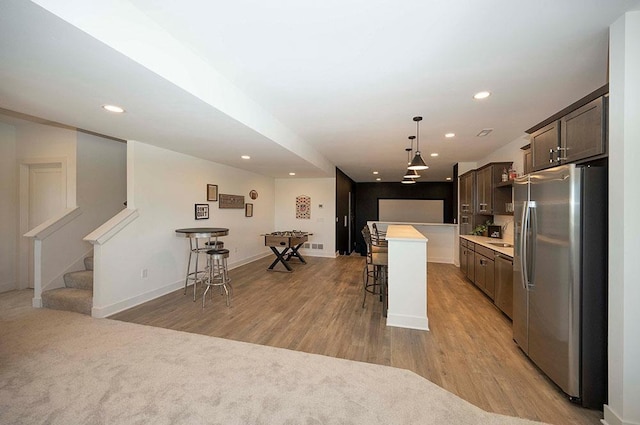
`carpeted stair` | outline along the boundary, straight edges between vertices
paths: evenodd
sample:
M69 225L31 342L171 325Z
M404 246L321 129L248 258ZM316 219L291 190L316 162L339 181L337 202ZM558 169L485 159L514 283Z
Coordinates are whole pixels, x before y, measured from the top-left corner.
M93 300L93 257L89 256L84 259L84 263L86 270L66 273L64 276L65 287L50 290L42 292L42 299L43 307L51 309L70 311L91 315Z

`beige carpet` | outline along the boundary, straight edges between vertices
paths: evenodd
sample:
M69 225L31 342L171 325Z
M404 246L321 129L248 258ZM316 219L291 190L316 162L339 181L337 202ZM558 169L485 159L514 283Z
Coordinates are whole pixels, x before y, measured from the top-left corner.
M76 313L30 308L31 290L0 294L0 424L360 424L364 425L381 424L534 424L534 422L487 413L411 372L394 368L351 361L104 319L95 319Z

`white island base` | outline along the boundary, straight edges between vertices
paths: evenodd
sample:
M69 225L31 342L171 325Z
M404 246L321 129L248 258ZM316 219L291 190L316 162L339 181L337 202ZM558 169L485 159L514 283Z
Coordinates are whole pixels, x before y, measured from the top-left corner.
M411 225L390 225L387 230L386 238L388 242L388 297L387 326L424 330L429 330L427 312L427 245L428 239Z

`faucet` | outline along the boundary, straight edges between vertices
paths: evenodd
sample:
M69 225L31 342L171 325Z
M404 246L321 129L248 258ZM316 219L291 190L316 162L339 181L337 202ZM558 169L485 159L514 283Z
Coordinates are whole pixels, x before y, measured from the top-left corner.
M503 225L502 228L502 232L503 236L505 232L508 227L510 223L511 225L513 222L514 221L509 221Z

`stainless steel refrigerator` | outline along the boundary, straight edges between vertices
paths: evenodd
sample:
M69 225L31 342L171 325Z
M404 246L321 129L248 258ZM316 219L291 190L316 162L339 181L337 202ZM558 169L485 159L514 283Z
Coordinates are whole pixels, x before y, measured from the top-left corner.
M529 174L516 180L514 186L514 278L513 333L514 340L531 360L574 401L588 407L601 409L606 401L607 285L607 162L601 162L587 166L565 165Z

